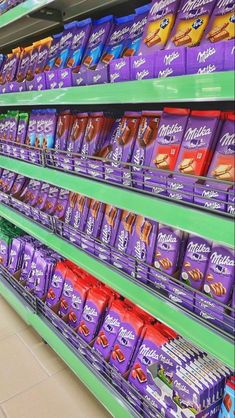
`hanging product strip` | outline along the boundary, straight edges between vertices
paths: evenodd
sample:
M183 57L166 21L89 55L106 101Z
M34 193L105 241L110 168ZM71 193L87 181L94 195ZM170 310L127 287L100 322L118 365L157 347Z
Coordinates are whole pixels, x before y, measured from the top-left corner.
M134 406L136 411L132 416L160 416L159 411L170 417L183 413L189 416L193 412L195 417L199 417L201 412L219 411L225 386L225 379L231 375L231 371L220 363L201 351L139 308L76 266L33 238L25 235L18 229L4 221L0 229L6 240L7 257L4 261L8 268L1 266L1 279L7 282L34 311L52 324L73 351L87 363L93 366L98 373L118 391L120 396L126 399L130 405ZM202 390L201 395L191 400L188 392L180 390L179 382L184 383L188 388L193 384ZM213 376L215 366L221 375ZM202 372L205 382L201 384Z
M146 285L172 303L179 305L183 310L199 317L207 324L228 337L232 338L234 330L233 318L234 314L234 273L234 250L193 235L187 235L182 231L163 225L134 213L122 210L65 190L9 172L4 169L0 182L2 191L0 196L1 202L13 208L27 216L93 256L127 274L129 278Z
M158 111L126 112L122 115L110 115L102 112L90 113L76 113L65 110L58 114L55 109L33 110L30 114L13 111L0 115L0 153L39 165L43 165L70 173L87 177L140 192L166 199L179 201L211 211L217 211L234 215L234 113L215 111L190 111L189 109L165 108L163 113Z

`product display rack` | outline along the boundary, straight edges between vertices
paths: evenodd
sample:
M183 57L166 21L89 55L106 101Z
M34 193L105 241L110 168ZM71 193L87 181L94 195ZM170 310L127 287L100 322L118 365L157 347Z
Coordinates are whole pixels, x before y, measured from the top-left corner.
M149 196L130 190L104 183L95 181L91 179L65 173L45 167L35 165L18 160L14 160L8 157L0 156L0 167L13 171L24 176L49 183L53 185L73 191L101 201L145 216L176 228L182 229L188 232L200 235L210 240L229 246L233 247L235 232L233 228L233 219L224 217L219 214L202 211L196 208L190 207L185 208L183 205L154 196Z
M133 282L109 266L107 266L81 250L68 243L59 237L15 211L0 203L0 216L2 216L36 238L62 255L79 264L79 266L95 276L121 294L129 299L155 317L174 329L180 334L191 341L204 350L213 355L227 365L232 369L234 365L234 350L233 343L210 329L195 317L188 315L178 307L173 305L158 297L145 287Z
M220 101L233 101L234 72L230 72L224 72L199 75L192 75L137 81L132 81L120 83L111 83L99 85L74 87L60 89L14 93L8 93L0 95L0 106L13 107L21 106L64 105L87 105L148 103L166 103Z

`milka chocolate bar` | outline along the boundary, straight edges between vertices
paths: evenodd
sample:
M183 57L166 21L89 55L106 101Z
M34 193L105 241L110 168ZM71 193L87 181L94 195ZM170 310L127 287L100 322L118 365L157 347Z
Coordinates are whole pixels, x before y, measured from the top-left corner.
M228 0L220 0L216 2L214 10L207 28L203 37L202 43L210 42L213 43L219 42L223 40L228 40L233 39L235 35L234 24L234 4Z

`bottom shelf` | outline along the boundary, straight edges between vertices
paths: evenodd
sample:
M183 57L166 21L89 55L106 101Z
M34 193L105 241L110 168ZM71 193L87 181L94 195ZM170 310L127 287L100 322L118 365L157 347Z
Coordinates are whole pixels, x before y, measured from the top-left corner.
M98 376L85 364L73 352L51 328L44 320L34 313L32 309L24 304L15 293L14 290L11 289L0 280L0 293L3 297L22 318L27 324L32 326L36 331L51 347L63 360L93 394L103 405L108 410L112 416L130 418L134 416L137 416L134 411L130 411L130 409L124 401L112 387L107 384Z

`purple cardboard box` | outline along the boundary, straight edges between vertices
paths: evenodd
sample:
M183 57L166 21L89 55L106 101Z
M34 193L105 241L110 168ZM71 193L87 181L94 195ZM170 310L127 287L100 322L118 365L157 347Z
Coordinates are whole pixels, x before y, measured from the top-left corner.
M132 167L132 182L133 186L139 189L144 189L144 170L139 166L149 166L150 164L153 151L158 133L158 131L161 115L162 113L158 111L143 111L140 122L138 133L133 152L131 162L131 163L136 165Z
M234 188L230 190L229 193L228 199L227 212L231 214L232 215L234 215L235 213L235 188Z
M218 183L211 181L206 181L204 185L195 183L194 196L194 203L207 208L224 212L228 211L227 210L228 194L231 186L222 183Z
M150 54L149 56L145 56L131 57L131 79L134 80L139 80L150 79L154 78L155 66L155 60Z
M212 298L217 300L226 305L229 302L231 295L234 277L235 269L234 253L232 249L220 246L218 244L214 244L212 248L210 259L206 274L204 285L204 292Z
M46 90L46 74L44 73L40 73L42 74L35 75L33 82L33 90L39 91L44 90Z
M168 296L171 301L179 305L181 305L191 311L194 311L195 297L195 296L194 292L189 290L185 288L180 284L179 285L174 282L169 282L169 280L167 286L168 292Z
M227 71L235 70L235 47L234 40L229 41L225 42L225 55L224 66L224 70L229 70Z
M105 212L101 229L100 235L100 239L101 243L95 243L95 252L98 257L103 261L110 262L111 253L109 252L111 251L110 247L114 247L116 236L118 229L121 217L121 211L122 210L110 205L106 205Z
M106 66L92 70L91 69L87 69L87 77L86 84L89 85L102 84L109 83L109 67L107 64Z
M46 79L46 85L47 89L54 89L58 88L58 70L52 70L45 73Z
M214 300L213 302L211 298L206 298L199 294L195 294L195 313L204 319L212 323L221 329L225 328L226 327L225 322L226 320L225 309L224 307L219 305Z
M181 0L179 6L177 15L175 23L169 39L166 46L166 49L171 49L175 47L190 47L199 45L205 30L208 24L211 15L215 6L216 2L215 0L210 0L202 1L198 2L190 0Z
M64 68L60 69L58 69L57 74L57 80L58 88L62 88L71 87L72 85L72 70L69 68L62 69Z
M30 81L25 80L27 81L25 81L26 89L28 91L32 91L36 90L35 80L34 79Z
M184 283L191 286L196 289L201 290L204 283L205 275L207 268L211 252L211 243L203 238L194 235L190 235L188 241L181 271L180 278Z
M192 48L187 48L187 74L210 74L208 73L223 71L224 69L225 42L221 42L221 43L213 45L209 44L204 44L198 47Z
M155 52L164 48L168 39L174 23L177 10L179 4L178 0L163 1L159 2L158 0L152 0L151 7L149 12L148 19L143 35L139 51L139 55L143 55L154 54Z
M157 51L155 58L156 62L155 63L155 72L154 74L155 78L162 78L184 75L186 74L186 48L182 48L178 49L175 48L171 50Z
M79 66L79 68L72 71L72 85L75 86L83 86L87 85L87 69L81 68Z
M113 161L106 167L105 172L105 179L117 183L122 183L127 186L131 184L131 173L130 168L124 168L124 164L120 164L120 163L130 162L132 155L139 127L140 119L140 113L136 112L125 112L124 116L123 116L117 129L115 138L113 144L112 150L109 159Z
M177 200L181 200L186 202L193 203L194 199L194 187L197 180L194 178L186 176L181 175L173 175L172 177L170 176L167 180L167 195L172 199Z
M114 60L112 60L109 65L110 79L111 83L127 81L131 80L131 61L130 57L124 57Z
M138 214L134 227L134 232L132 242L132 248L131 255L140 263L145 263L148 265L152 265L156 241L157 232L158 226L157 222L153 221L142 216ZM141 269L140 267L139 271L138 278L147 283L147 269ZM135 277L135 270L130 272L132 276Z

